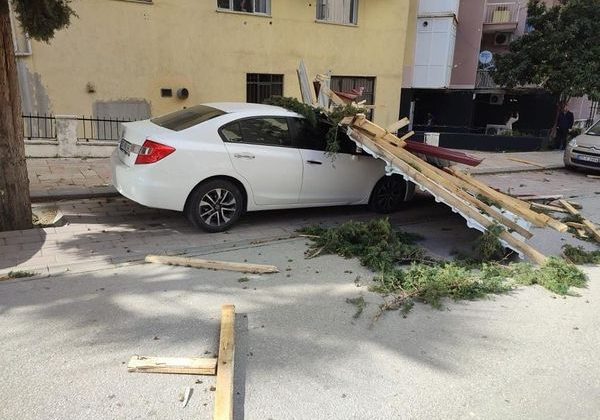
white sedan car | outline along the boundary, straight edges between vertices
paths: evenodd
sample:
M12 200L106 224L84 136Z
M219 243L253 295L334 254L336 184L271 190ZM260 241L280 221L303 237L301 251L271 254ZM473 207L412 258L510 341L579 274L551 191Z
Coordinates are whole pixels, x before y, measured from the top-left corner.
M210 232L224 231L229 228L247 211L324 206L369 204L372 209L379 212L393 212L402 202L410 200L414 193L414 185L399 176L386 176L384 162L357 151L355 144L340 130L341 150L334 157L326 153L326 133L329 127L323 122L314 127L300 115L279 107L242 103L213 103L191 107L149 120L125 123L121 142L111 158L113 183L121 194L136 202L149 207L182 211L195 226Z

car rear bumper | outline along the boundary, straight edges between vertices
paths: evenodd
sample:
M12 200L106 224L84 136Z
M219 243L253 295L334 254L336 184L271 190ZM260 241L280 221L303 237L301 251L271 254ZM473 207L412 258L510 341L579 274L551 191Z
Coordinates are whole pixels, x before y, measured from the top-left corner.
M124 196L140 204L148 207L172 210L178 211L182 211L187 197L182 197L174 191L173 184L169 185L164 179L169 179L169 177L160 174L153 165L148 165L128 166L119 159L118 148L111 157L112 182L117 191Z

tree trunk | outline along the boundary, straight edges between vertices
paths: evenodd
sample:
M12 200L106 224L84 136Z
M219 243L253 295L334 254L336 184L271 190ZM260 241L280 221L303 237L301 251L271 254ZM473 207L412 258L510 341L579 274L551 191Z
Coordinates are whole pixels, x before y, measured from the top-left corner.
M0 0L0 231L27 229L32 227L32 218L28 176L25 155L21 104L19 90L15 55L11 29L8 0Z

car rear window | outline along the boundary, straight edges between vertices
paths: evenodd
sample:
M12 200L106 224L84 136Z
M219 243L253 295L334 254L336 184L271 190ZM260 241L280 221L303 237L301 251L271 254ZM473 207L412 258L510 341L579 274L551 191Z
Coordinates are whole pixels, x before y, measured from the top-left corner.
M196 106L184 109L152 119L153 123L165 128L175 131L180 131L225 114L225 111L203 105Z

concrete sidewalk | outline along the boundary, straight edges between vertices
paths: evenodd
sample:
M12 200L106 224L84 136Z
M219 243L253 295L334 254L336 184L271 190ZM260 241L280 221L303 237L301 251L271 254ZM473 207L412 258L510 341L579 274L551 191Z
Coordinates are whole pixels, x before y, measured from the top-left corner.
M29 158L27 162L32 200L38 202L66 198L73 199L87 197L95 197L117 195L116 189L111 185L110 158ZM464 152L485 160L476 168L459 165L460 169L465 169L474 174L486 174L529 171L563 168L562 151L503 153L464 151ZM511 159L528 161L532 164L516 161Z

